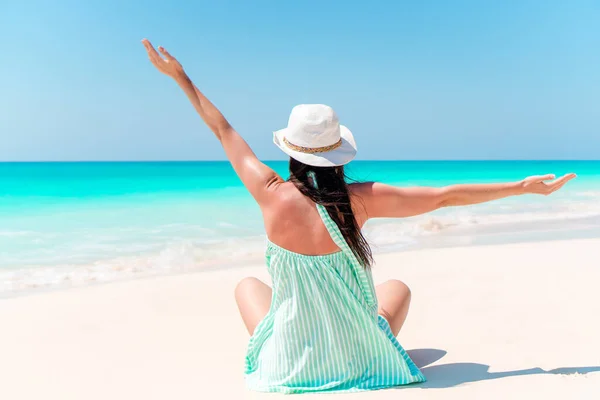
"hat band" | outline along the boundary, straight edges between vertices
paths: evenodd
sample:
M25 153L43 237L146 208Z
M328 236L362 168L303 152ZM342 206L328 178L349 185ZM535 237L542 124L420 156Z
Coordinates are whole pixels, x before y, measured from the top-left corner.
M334 144L322 147L317 147L315 148L299 146L294 144L290 142L283 136L283 140L287 147L295 151L303 153L310 154L326 152L334 150L338 148L342 145L342 140L341 138Z

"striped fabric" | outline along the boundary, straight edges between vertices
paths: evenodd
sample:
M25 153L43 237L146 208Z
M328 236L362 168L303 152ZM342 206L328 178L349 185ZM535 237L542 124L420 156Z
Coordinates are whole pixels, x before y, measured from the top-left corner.
M317 205L319 213L332 238L341 250L333 254L318 256L307 256L291 252L268 241L266 256L267 266L273 282L273 293L271 307L267 315L257 326L248 346L245 375L247 386L252 390L267 392L298 393L327 391L332 392L351 392L378 389L426 381L424 377L395 338L386 320L377 314L377 302L371 273L361 266L345 241L334 221L330 217L324 207Z

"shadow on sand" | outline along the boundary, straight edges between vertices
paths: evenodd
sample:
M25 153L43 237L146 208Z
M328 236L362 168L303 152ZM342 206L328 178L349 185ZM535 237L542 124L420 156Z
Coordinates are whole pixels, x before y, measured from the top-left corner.
M466 383L516 376L547 374L561 375L578 374L585 374L593 372L600 372L600 366L576 367L565 367L547 370L538 367L534 368L518 370L497 372L489 372L489 365L474 363L453 363L430 366L427 366L442 358L446 353L446 351L437 349L417 349L408 351L409 355L427 378L427 382L413 386L416 388L446 388L460 385Z

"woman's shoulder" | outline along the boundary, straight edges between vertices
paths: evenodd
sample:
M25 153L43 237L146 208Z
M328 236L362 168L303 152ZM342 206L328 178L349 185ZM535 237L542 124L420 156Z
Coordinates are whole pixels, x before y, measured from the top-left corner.
M353 211L358 224L362 227L368 219L370 214L369 210L373 207L373 186L374 182L359 182L355 183L352 183L347 186L350 193Z
M351 195L357 196L363 198L363 199L372 197L373 193L373 187L375 184L375 182L357 182L348 184L348 188Z

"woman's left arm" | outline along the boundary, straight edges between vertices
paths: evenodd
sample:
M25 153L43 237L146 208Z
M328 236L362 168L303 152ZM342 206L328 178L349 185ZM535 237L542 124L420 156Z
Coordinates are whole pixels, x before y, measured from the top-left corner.
M548 195L559 189L577 175L571 173L556 179L554 175L532 176L517 182L484 184L458 184L438 188L434 187L397 187L380 183L367 182L353 185L355 193L361 197L366 208L367 218L396 218L413 216L427 213L443 207L462 206L476 204L528 193Z
M260 205L270 198L269 193L274 184L282 181L278 174L258 159L247 143L233 128L222 114L204 95L192 82L183 69L180 63L163 48L159 46L159 51L163 54L164 58L159 55L148 40L144 38L143 43L148 53L150 60L159 71L174 79L184 92L200 116L221 143L227 156L236 172L246 187Z
M537 194L548 195L564 186L569 180L574 179L576 175L572 173L563 176L555 181L555 175L532 176L518 182L490 184L461 184L448 186L441 189L439 207L470 205L486 202L512 196L530 193ZM554 181L546 183L547 180L554 180Z

